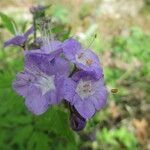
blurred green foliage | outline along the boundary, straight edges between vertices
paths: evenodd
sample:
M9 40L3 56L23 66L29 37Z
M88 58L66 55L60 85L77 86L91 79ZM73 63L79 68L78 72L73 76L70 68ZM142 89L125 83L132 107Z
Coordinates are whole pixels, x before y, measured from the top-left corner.
M0 17L3 23L3 24L5 27L6 28L13 34L15 34L14 25L12 24L15 24L13 20L6 15L4 13L0 12Z
M116 129L114 129L110 130L104 127L102 130L102 131L97 132L97 140L101 142L102 142L103 147L105 147L104 149L119 149L136 150L137 148L137 141L133 133L128 131L129 130L123 127ZM104 142L101 141L106 141ZM109 148L110 147L112 148Z
M59 4L55 5L54 5L50 11L50 14L54 16L53 17L63 23L64 23L68 22L68 18L67 17L69 13L69 11L63 6Z

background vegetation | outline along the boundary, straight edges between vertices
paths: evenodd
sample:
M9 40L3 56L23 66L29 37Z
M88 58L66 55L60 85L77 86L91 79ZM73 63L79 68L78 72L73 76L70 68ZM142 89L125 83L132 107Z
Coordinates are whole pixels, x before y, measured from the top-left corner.
M150 0L61 0L45 1L45 4L51 4L50 10L49 8L46 13L53 17L55 24L53 32L57 33L59 39L63 40L70 36L77 36L84 44L87 48L97 33L97 37L94 41L91 46L100 57L101 63L104 69L105 80L109 93L109 97L107 106L96 114L88 123L86 127L82 132L76 133L70 129L68 121L68 112L60 106L54 106L47 112L40 116L34 116L25 108L23 98L15 93L11 85L16 73L23 68L23 57L22 52L19 48L13 47L3 49L3 42L12 36L13 29L10 25L8 16L15 21L21 33L31 25L32 17L29 11L29 7L40 2L31 0L1 0L0 3L0 75L0 150L59 150L150 150L150 130L149 126L150 122L150 40ZM111 92L111 89L118 89L117 93Z

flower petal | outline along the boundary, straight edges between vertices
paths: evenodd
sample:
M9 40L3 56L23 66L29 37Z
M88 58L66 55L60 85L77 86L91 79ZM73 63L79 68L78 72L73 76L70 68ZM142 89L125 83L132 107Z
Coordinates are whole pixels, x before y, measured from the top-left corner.
M75 103L74 106L80 115L86 119L88 119L92 117L95 113L95 111L96 111L94 106L92 102L90 100L86 101L83 101L79 100L79 102Z
M17 74L16 77L16 78L13 82L13 89L19 94L25 97L26 96L27 96L30 90L32 90L29 80L33 80L34 82L34 80L33 76L29 74L24 72L21 72Z
M28 31L24 33L24 37L28 38L28 36L34 32L34 27L33 26L31 27L27 30Z
M13 37L5 42L4 43L4 47L6 47L10 45L16 45L21 46L27 41L28 37L32 32L33 34L34 29L32 26L29 30L22 35L17 35Z
M49 105L49 101L44 97L46 96L42 96L41 91L39 89L35 88L33 88L29 95L26 97L25 102L26 105L31 112L37 115L39 115L45 112L48 108L50 104Z
M25 60L25 67L34 70L40 69L43 72L49 75L58 75L56 74L65 75L69 75L69 66L70 66L67 60L64 59L60 57L61 56L52 59L51 54L34 53L30 52L32 53L28 52L30 53L26 53Z
M94 105L97 110L101 109L102 107L106 105L108 94L107 90L105 86L102 78L96 83L97 85L97 89L94 95L94 96L91 97L91 99Z
M71 104L73 100L73 98L75 94L76 83L70 78L64 77L66 76L63 76L59 77L59 78L57 82L59 84L57 85L60 97L62 98L60 99L64 99L70 102Z
M10 39L5 42L4 43L4 47L6 47L10 45L16 45L20 46L26 41L26 37L25 37L21 35L18 35Z
M65 40L63 43L62 48L63 46L63 51L65 55L67 58L67 59L72 60L76 59L75 58L75 54L82 49L82 47L80 43L76 40L73 38L72 38Z

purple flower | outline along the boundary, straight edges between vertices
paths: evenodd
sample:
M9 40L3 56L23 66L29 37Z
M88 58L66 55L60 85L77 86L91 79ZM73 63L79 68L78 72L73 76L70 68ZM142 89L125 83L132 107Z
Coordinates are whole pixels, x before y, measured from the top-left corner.
M56 57L60 55L63 51L62 46L61 48L62 44L61 42L56 40L57 41L49 41L48 44L44 44L43 47L42 45L40 49L37 49L24 52L27 54L30 53L31 54L32 53L36 55L40 55L43 54L41 55L51 54L49 56L49 60L51 60Z
M71 38L64 41L63 46L63 51L67 59L71 61L72 63L77 64L75 65L79 68L77 69L83 70L90 73L94 74L97 79L103 76L103 72L101 68L100 67L100 63L98 58L96 54L92 51L88 49L86 50L83 49L80 43L75 40L76 39Z
M63 83L65 85L63 85L64 87L61 92L63 93L63 98L70 102L75 108L81 116L87 119L91 118L95 113L96 111L100 109L106 104L107 96L107 91L104 85L104 82L102 76L100 79L96 79L93 75L83 71L79 71L73 75L72 79L65 79Z
M62 81L63 76L67 74L68 74L68 69L69 67L67 62L61 58L60 57L56 58L54 62L49 61L49 55L41 55L27 54L25 60L25 67L24 71L17 74L16 78L13 83L13 87L18 93L24 97L25 97L25 103L29 110L33 113L38 115L43 113L48 109L51 104L55 104L60 102L61 100L59 94L59 90L61 89L61 85L60 78Z
M28 31L23 34L19 34L6 41L4 44L4 47L11 45L25 46L24 45L27 40L28 40L28 36L34 32L34 28L32 26Z

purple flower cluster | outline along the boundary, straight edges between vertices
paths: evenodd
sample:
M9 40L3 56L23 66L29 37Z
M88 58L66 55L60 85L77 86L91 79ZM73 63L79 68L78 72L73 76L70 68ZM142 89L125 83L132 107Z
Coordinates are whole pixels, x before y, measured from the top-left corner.
M107 92L106 88L104 84L103 75L103 71L100 65L98 57L92 50L88 49L84 49L80 43L74 38L70 38L62 42L58 41L52 41L48 40L47 44L42 44L39 49L30 50L26 50L24 53L25 57L24 70L16 75L16 78L13 82L13 88L18 94L22 95L25 99L25 104L30 111L35 114L39 115L43 113L49 109L51 105L60 103L62 100L69 103L71 115L70 116L70 122L72 129L77 131L83 129L86 123L86 120L90 118L94 115L96 111L101 109L106 103L107 97ZM32 33L33 29L32 27L28 32L20 36L17 36L5 42L5 46L12 44L18 45L22 45L27 39L28 35Z

